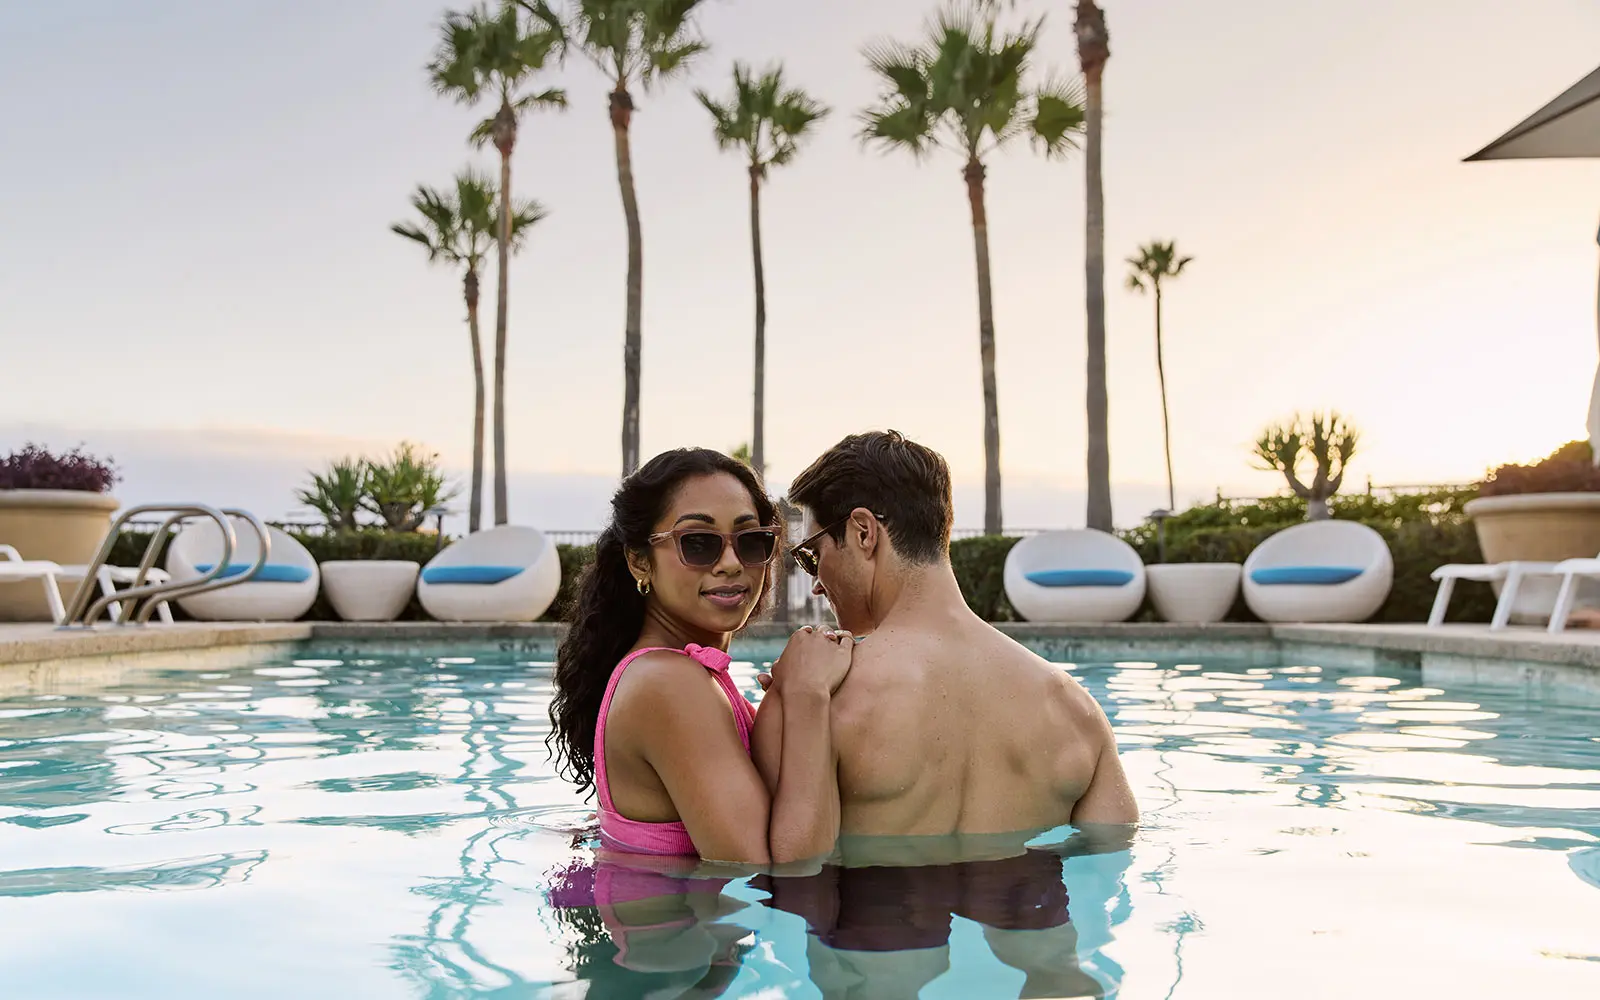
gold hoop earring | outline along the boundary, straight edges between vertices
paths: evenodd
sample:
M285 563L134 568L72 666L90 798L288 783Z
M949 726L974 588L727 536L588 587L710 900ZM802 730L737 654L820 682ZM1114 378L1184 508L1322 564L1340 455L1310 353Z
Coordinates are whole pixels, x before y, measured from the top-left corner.
M644 579L640 579L636 581L636 589L641 596L645 596L649 594L651 590L651 586L648 580Z

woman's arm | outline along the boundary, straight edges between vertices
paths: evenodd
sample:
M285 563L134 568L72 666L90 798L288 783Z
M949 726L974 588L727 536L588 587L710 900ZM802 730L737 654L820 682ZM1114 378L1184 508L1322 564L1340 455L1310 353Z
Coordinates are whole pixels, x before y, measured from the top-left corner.
M767 677L768 687L758 708L751 738L751 757L770 795L775 793L781 771L782 739L784 724L781 692L773 685Z
M657 775L702 859L765 865L771 861L766 838L771 798L739 738L725 695L699 664L677 653L650 653L630 666L626 684L619 686L611 718L625 718L631 728L630 739Z
M629 668L629 683L620 687L611 712L633 725L633 740L656 772L702 859L746 863L788 862L825 855L832 847L839 829L839 800L829 725L830 697L848 671L854 644L844 632L837 640L806 629L794 635L774 671L775 679L759 711L748 756L728 718L727 699L699 665L675 653L648 653Z
M767 723L757 761L773 795L769 834L769 850L774 863L794 862L827 854L836 843L840 826L840 800L830 726L831 697L849 670L854 644L848 633L804 630L795 634L773 669L774 681L766 698L776 700L774 718ZM781 747L776 770L771 762L773 742Z

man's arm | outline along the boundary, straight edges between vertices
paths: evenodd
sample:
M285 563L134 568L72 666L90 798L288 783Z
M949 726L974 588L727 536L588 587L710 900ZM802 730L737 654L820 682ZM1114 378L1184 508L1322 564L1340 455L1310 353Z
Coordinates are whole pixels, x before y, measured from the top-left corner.
M1090 784L1074 806L1071 815L1071 822L1079 827L1085 824L1136 824L1139 820L1139 810L1118 755L1114 733L1103 713L1097 710L1100 722L1101 747Z

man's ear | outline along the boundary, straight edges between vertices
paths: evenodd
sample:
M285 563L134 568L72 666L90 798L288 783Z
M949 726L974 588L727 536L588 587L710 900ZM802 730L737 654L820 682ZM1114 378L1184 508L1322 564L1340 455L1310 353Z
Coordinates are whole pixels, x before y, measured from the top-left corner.
M851 537L861 549L863 554L869 558L875 555L883 541L883 526L867 508L857 508L852 511L849 529Z

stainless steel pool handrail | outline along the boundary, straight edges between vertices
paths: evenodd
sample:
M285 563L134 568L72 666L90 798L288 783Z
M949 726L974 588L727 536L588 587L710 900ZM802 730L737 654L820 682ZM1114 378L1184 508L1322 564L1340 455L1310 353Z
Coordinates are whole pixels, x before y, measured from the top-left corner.
M124 511L114 520L100 549L85 571L83 579L61 624L62 629L91 628L108 605L121 601L121 612L115 625L146 624L156 609L166 600L241 583L256 575L265 564L270 552L270 538L264 524L251 512L235 509L221 509L198 503L157 503L137 506ZM144 582L157 557L169 531L181 522L196 517L205 517L217 524L222 536L222 553L217 565L199 579L148 584ZM169 514L147 545L131 587L103 595L98 601L93 596L101 568L110 564L110 558L123 527L135 518L150 514ZM224 578L237 546L237 536L231 523L232 516L244 521L256 532L261 543L257 560L248 573ZM136 608L141 599L144 606Z
M205 575L195 580L157 585L165 589L155 596L148 596L135 617L128 611L124 611L125 624L130 617L136 625L146 625L162 600L174 600L204 592L209 592L244 583L257 576L269 560L271 552L271 538L267 527L254 513L238 508L222 508L221 513L228 519L238 519L250 526L257 536L258 550L255 561L247 572L218 578L220 574L227 573L233 549L228 550L227 557ZM225 536L232 534L232 525L228 523Z

